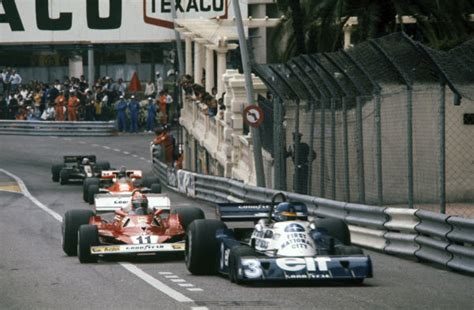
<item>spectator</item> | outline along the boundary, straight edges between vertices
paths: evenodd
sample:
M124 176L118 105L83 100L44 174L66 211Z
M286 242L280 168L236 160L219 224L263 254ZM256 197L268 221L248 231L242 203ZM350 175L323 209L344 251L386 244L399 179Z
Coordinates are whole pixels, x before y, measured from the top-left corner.
M54 102L55 102L55 120L58 121L64 121L65 117L64 118L64 113L66 109L66 99L63 91L60 91L59 95L56 98Z
M85 120L88 121L92 121L94 120L95 110L95 102L94 97L92 93L89 89L86 89L85 94Z
M160 122L162 125L166 125L167 123L166 104L166 95L165 90L162 90L159 95L160 95L158 101L160 112Z
M7 119L8 113L8 108L6 100L3 95L4 94L0 94L0 119Z
M285 157L291 157L296 169L298 170L299 180L294 179L294 192L302 194L308 194L308 184L309 170L310 154L313 162L316 158L316 154L314 150L310 150L310 146L306 143L301 141L302 133L296 133L298 134L293 133L293 139L296 143L292 146L291 145ZM295 150L298 146L298 158L296 158L296 154ZM296 174L295 172L294 177L295 179Z
M164 82L162 77L161 76L159 71L156 71L156 91L158 95L159 95L164 88Z
M165 89L166 103L166 108L167 122L170 123L171 121L171 116L170 112L171 110L171 106L173 102L173 98L169 93L167 89Z
M153 80L149 80L146 84L145 87L144 96L147 97L155 97L156 95L156 89L155 84L151 81Z
M117 84L114 85L114 91L120 96L125 96L126 87L125 83L124 83L122 78L119 78Z
M154 98L149 97L148 99L147 112L147 124L145 132L148 131L148 133L151 133L155 126L156 110L156 105L153 99Z
M138 130L138 116L140 108L140 104L139 104L138 100L136 100L134 95L132 95L129 103L130 121L130 132L135 134Z
M118 127L119 132L123 132L126 131L126 110L128 105L124 97L125 96L120 96L119 100L116 104L115 110L117 111L117 115Z
M16 92L19 88L22 82L22 78L16 70L12 70L11 83L11 90L14 92Z
M55 109L53 103L49 103L47 109L45 109L41 116L41 119L51 121L55 119Z
M77 121L77 111L80 104L80 100L78 98L76 94L76 92L72 92L70 97L68 101L67 109L68 115L68 121Z
M12 77L11 70L10 68L6 68L3 72L2 74L2 78L3 88L5 96L7 96L10 94Z

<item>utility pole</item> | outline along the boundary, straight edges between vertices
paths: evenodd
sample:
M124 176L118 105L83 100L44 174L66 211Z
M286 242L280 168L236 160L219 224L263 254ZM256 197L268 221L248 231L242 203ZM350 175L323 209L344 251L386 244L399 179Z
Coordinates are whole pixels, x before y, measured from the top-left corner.
M254 104L254 91L252 82L250 61L249 57L249 53L246 41L242 17L238 0L232 0L235 14L236 24L238 32L240 49L242 62L245 79L247 94L247 98L248 104ZM254 148L254 156L257 184L258 187L265 187L265 176L263 166L262 148L261 144L260 129L259 127L250 127Z
M176 47L178 56L179 74L183 74L185 72L184 65L184 58L183 54L182 43L180 38L180 34L176 29L176 25L174 25L175 33ZM177 16L175 0L171 0L171 9L173 22L174 24L177 17Z

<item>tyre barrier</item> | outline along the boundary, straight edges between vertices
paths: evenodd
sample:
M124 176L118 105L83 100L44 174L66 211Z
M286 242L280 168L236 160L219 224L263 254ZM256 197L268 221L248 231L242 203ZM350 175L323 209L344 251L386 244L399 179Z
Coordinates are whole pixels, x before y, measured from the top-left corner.
M114 121L106 122L87 122L79 121L75 122L63 121L27 121L5 120L0 120L0 135L16 135L39 136L110 136L117 135L116 125Z
M163 184L190 197L214 203L221 202L259 202L270 201L274 193L283 192L289 200L304 202L313 216L331 217L344 220L348 225L353 243L363 247L380 251L389 254L412 258L437 264L450 269L474 274L474 219L469 219L441 214L423 210L399 208L388 208L343 202L322 198L258 187L245 184L237 180L214 176L200 174L183 170L176 171L153 157L153 171L161 180ZM173 173L178 186L169 186L169 173Z

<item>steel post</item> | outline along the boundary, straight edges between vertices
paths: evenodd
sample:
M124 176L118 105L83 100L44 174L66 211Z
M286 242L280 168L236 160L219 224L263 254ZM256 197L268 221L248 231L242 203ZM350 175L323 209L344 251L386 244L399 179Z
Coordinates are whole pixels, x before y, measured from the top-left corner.
M300 143L299 128L299 110L300 106L299 104L299 100L296 100L295 123L294 131L293 136L293 145L294 169L293 186L293 190L298 193L301 193L301 184L304 182L301 182L300 171L299 154Z
M363 138L363 134L362 111L362 106L361 97L358 96L356 99L356 116L357 138L357 161L358 183L358 202L365 205L365 180L364 161Z
M331 102L331 197L334 201L336 198L336 137L335 133L336 129L336 99L332 97Z
M350 202L350 181L349 176L350 178L349 169L349 148L348 135L347 112L347 107L346 98L342 98L343 120L343 142L344 164L344 201L349 202Z
M406 105L407 111L407 162L408 176L407 174L408 180L408 207L413 209L414 199L414 182L413 177L414 179L413 172L413 121L412 117L413 109L412 104L413 96L413 92L411 87L407 87L407 107Z
M312 163L315 158L314 157L314 152L313 154L314 146L314 138L315 116L315 106L316 102L310 102L311 106L310 110L311 112L310 125L309 146L310 152L309 157L308 170L308 185L307 194L311 196L312 194Z
M95 83L95 69L94 56L94 52L93 45L89 45L88 48L88 74L89 88L91 89L94 87Z
M382 149L381 126L381 100L380 95L378 92L375 96L375 113L374 117L376 138L376 147L375 151L376 159L376 169L377 183L378 205L383 207L383 176L382 171L383 173L382 166Z
M239 43L244 74L245 78L248 104L254 104L254 93L251 74L251 69L248 50L240 8L239 1L232 1L234 10L239 39ZM251 132L254 149L254 157L256 178L258 187L265 187L265 176L263 166L263 160L260 132L259 128L251 127Z
M446 212L446 123L445 119L446 115L445 113L446 93L445 83L443 82L440 86L439 109L439 189L439 193L440 213L445 214Z
M274 165L274 189L284 190L286 189L285 182L284 165L285 155L284 140L282 139L283 133L283 129L281 124L283 123L283 118L282 99L278 97L275 97L273 103L274 111L273 116L274 120L273 125L273 155L275 164Z
M321 101L320 118L320 197L325 197L325 101L323 100Z

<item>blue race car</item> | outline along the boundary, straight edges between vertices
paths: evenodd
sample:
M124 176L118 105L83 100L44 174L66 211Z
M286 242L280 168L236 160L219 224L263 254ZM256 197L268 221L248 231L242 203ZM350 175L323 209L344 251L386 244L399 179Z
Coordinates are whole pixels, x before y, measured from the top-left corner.
M217 213L220 220L201 219L193 221L188 228L185 243L185 260L188 270L194 275L210 275L220 273L238 284L257 281L341 281L358 284L366 278L372 277L372 266L370 257L363 254L361 248L351 245L349 228L341 219L317 218L309 222L306 204L286 202L286 197L280 193L283 197L284 202L276 204L274 195L271 203L226 203L217 205ZM252 228L227 228L226 221L253 221L257 224Z

